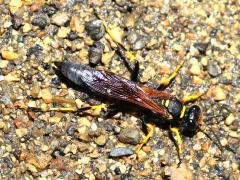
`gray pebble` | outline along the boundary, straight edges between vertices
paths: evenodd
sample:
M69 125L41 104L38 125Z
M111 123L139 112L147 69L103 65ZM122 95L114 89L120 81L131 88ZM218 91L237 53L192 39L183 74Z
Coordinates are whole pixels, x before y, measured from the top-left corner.
M139 143L140 141L140 134L138 130L134 128L128 128L121 130L121 131L118 137L119 141L121 141L121 142L130 144L135 145Z
M46 17L42 16L37 16L33 18L32 23L33 25L38 26L41 28L46 28L44 27L48 25L48 21Z
M216 64L209 64L207 68L209 75L213 77L216 77L221 74L221 70L219 66Z
M208 43L198 42L196 44L195 42L193 46L199 51L199 53L204 55L206 52L209 44Z
M87 32L93 40L97 41L101 39L104 35L105 33L105 29L101 21L99 20L93 20L91 21L87 23L86 22L85 28Z
M140 40L138 41L134 44L132 48L134 51L143 49L146 45L146 42L144 40Z
M103 44L100 42L96 42L93 44L94 45L90 47L89 52L89 61L91 65L96 66L101 61L104 48L104 44Z
M138 40L138 34L135 32L130 32L127 37L127 41L130 42L128 43L132 45L133 44Z
M109 156L112 157L116 157L127 156L135 154L134 153L131 149L123 147L117 147L119 148L115 148L111 149Z

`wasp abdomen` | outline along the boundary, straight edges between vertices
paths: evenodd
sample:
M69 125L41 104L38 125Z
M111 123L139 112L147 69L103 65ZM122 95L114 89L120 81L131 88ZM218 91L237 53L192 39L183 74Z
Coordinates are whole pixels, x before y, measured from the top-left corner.
M78 64L70 62L55 62L55 64L58 68L59 71L67 78L76 84L81 86L84 85L84 81L87 81L92 79L92 70L86 66L81 64Z

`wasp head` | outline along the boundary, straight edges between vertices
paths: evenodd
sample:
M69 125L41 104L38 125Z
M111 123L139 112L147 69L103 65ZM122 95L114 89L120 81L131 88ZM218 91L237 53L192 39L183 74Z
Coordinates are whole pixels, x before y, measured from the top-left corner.
M184 132L190 134L194 134L198 131L199 127L199 123L201 118L201 110L199 106L195 105L194 105L190 107L186 113L184 117Z

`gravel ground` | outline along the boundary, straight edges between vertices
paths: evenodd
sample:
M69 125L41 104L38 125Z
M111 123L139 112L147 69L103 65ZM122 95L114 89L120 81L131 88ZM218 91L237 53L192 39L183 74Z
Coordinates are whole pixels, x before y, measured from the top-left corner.
M156 179L228 179L235 180L239 179L239 158L240 148L239 144L240 94L240 5L238 0L188 1L172 1L156 0L152 1L126 0L105 1L99 0L86 1L78 0L49 1L39 0L0 0L0 130L0 179ZM142 129L140 118L136 113L126 113L120 112L113 117L108 119L104 118L104 110L90 110L84 114L53 112L33 112L15 107L16 103L20 102L32 107L63 106L67 107L72 106L84 107L89 104L99 104L102 100L61 79L53 68L53 61L71 60L77 62L108 70L125 77L129 78L130 74L124 64L115 51L101 21L95 16L92 6L104 18L107 24L118 36L126 48L131 50L140 63L140 74L139 81L147 86L155 87L170 74L182 59L186 61L184 65L172 86L166 90L179 97L198 92L206 92L202 98L195 103L202 107L203 114L206 118L215 115L222 115L209 121L211 125L207 125L206 131L210 134L215 133L224 147L222 151L200 131L193 138L183 137L184 147L184 159L182 165L177 169L178 159L176 149L169 137L167 131L161 128L156 127L152 137L139 153L138 161L135 159L134 150L144 136Z

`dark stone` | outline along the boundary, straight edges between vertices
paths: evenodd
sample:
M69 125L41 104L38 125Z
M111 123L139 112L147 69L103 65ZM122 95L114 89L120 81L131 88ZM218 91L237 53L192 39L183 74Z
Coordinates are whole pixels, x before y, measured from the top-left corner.
M61 80L57 77L54 78L53 77L51 83L57 86L59 86L61 84Z
M207 43L197 42L199 43L194 43L194 45L193 46L198 50L200 54L205 55L206 53L207 47L208 49L209 44Z
M41 12L47 14L49 16L51 16L57 12L57 9L55 7L47 5L45 5L41 7Z
M93 44L94 45L90 47L89 52L89 59L90 65L96 66L101 61L104 48L104 44L103 44L100 42L96 42Z
M22 17L20 17L16 15L12 15L12 20L13 28L17 30L23 25L23 21Z
M114 169L114 173L117 175L120 175L121 173L121 171L119 167L117 167Z
M74 135L74 134L77 130L77 126L75 125L71 125L73 126L69 126L67 129L67 134L71 136Z
M213 77L216 77L221 74L221 70L219 66L216 64L209 64L207 68L209 75Z
M99 20L94 20L92 21L91 21L87 23L86 22L85 28L87 32L93 40L97 41L101 39L105 34L105 29L101 21Z
M46 17L42 16L37 16L33 18L32 23L33 25L38 26L40 27L38 28L42 28L42 29L46 27L48 23L48 21Z
M78 34L75 32L71 32L68 37L69 40L72 41L76 40L78 38Z
M215 38L218 31L218 29L215 29L215 28L211 30L210 35L211 38Z
M33 54L33 55L38 56L41 54L43 49L42 46L41 47L38 43L37 45L28 49L26 56L29 57Z

